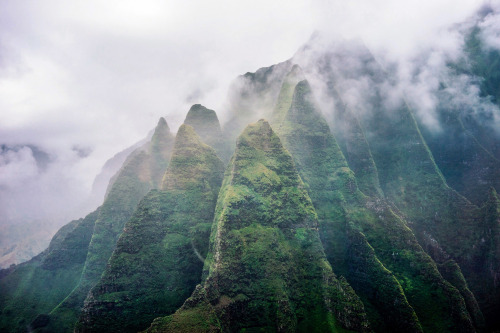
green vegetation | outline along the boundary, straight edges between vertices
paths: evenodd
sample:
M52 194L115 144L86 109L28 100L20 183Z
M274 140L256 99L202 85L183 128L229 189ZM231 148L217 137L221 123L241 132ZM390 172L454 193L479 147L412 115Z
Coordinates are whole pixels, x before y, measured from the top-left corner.
M50 312L56 306L67 296L78 283L85 261L88 247L99 209L82 219L71 222L62 228L53 238L47 250L27 262L14 267L8 274L0 278L0 332L23 332L27 330L38 314Z
M420 132L419 128L409 108L404 105L391 113L380 110L378 114L368 115L363 121L364 130L371 133L370 148L377 166L381 186L387 200L405 217L419 242L428 254L439 264L443 264L449 259L454 259L459 265L468 280L474 273L468 268L471 262L471 251L480 241L477 228L478 210L470 202L448 186ZM462 284L454 285L460 292L467 305L473 320L478 326L482 323L481 314L477 312L477 301ZM471 283L470 287L473 292L476 287ZM448 282L458 283L457 279Z
M491 332L500 328L500 200L497 194L500 184L500 137L492 127L493 113L461 105L450 107L447 85L443 83L438 93L437 117L443 126L439 132L420 125L405 101L389 109L380 86L391 87L391 74L383 71L368 51L361 51L359 67L353 73L328 67L337 55L328 55L317 64L336 114L326 122L300 67L288 61L238 77L229 91L229 120L222 133L216 113L197 103L191 107L174 140L166 121L161 117L151 141L131 154L110 183L103 206L83 219L70 222L54 236L48 249L28 262L0 272L0 332L139 332L285 332ZM478 25L470 30L464 45L467 57L449 66L451 75L477 75L482 100L498 104L498 51L485 48ZM337 75L346 75L347 80L359 75L376 86L365 102L370 106L364 111L343 102ZM274 129L264 120L248 125L262 117L270 118ZM224 175L223 164L229 162Z
M226 163L230 160L230 150L228 142L224 138L221 129L220 124L215 111L206 108L199 104L195 104L189 110L184 121L184 124L192 126L203 142L215 149L219 157Z
M1 331L22 331L32 329L41 332L71 332L89 291L100 278L111 255L125 223L131 216L139 202L150 189L159 187L169 160L173 143L173 137L165 120L161 118L150 143L138 149L129 156L121 169L111 182L104 203L97 211L78 221L73 221L61 229L54 237L48 249L30 261L6 271L2 271L1 277L0 308L2 312L0 323Z
M261 118L266 118L270 119L274 110L277 98L281 90L283 81L294 64L289 60L269 67L262 68L253 73L249 72L238 77L229 88L227 105L230 112L228 122L225 124L223 129L225 140L230 143L229 150L234 152L234 146L237 138L248 124L255 122Z
M164 178L163 191L152 190L141 202L133 216L126 224L114 252L100 281L89 293L76 330L83 332L135 332L147 328L155 317L173 313L189 296L200 281L204 258L207 252L210 229L213 219L213 214L223 174L223 164L217 157L213 149L203 144L190 126L182 125L177 134L170 164Z
M173 141L173 137L163 117L157 125L151 142L140 148L130 155L119 172L100 210L89 246L86 260L79 284L60 304L51 311L49 325L38 330L43 331L72 331L77 320L81 309L89 291L99 280L122 232L126 222L132 215L138 203L151 188L158 187L170 157Z
M296 86L300 81L304 80L304 75L300 66L294 65L290 71L285 77L281 87L280 92L278 96L277 101L272 114L271 123L279 126L283 121L291 105L293 95Z
M235 153L227 169L217 204L210 242L210 250L205 263L205 280L177 312L169 317L156 320L148 331L157 332L173 330L177 331L272 332L277 331L322 332L367 331L368 327L362 304L345 280L336 278L326 260L317 230L316 214L302 182L296 171L291 157L266 121L262 121L248 126L238 140Z
M304 180L309 186L309 192L318 214L320 233L327 256L336 272L345 276L364 302L372 327L377 331L385 332L416 331L452 331L459 328L473 331L472 323L462 298L458 291L442 278L435 264L418 244L416 239L401 218L395 214L382 199L366 197L357 187L356 179L349 167L326 122L317 110L308 82L302 81L296 86L289 111L279 129L285 147L291 152L298 170Z

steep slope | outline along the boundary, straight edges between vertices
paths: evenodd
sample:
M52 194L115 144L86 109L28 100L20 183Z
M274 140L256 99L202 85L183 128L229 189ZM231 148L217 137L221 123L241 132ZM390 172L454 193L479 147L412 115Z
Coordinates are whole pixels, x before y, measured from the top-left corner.
M291 105L292 97L296 86L300 81L304 80L304 75L301 68L297 65L294 65L290 71L285 77L282 84L275 106L273 110L271 123L279 126L282 122L286 115Z
M119 172L101 208L93 230L92 238L89 245L84 268L79 283L69 295L56 307L50 313L49 319L44 327L39 327L39 331L56 332L72 331L84 301L89 291L99 280L114 249L125 223L131 216L139 202L150 189L159 186L171 152L173 141L173 137L163 117L157 126L150 142L130 155Z
M102 203L107 193L111 188L116 178L118 172L123 165L128 156L136 150L151 140L154 131L151 131L147 137L118 153L111 158L107 160L101 169L100 173L95 177L93 183L89 201L93 203Z
M370 148L373 154L379 173L381 185L386 197L402 212L411 223L410 225L422 246L438 263L444 263L450 259L457 261L462 269L466 278L473 283L473 276L477 273L467 268L473 265L470 254L470 249L479 245L482 241L478 236L478 230L479 210L466 199L447 186L445 179L436 165L432 155L420 133L419 129L411 112L407 106L402 106L392 114L382 111L376 114L365 117L364 126L370 134ZM470 287L473 291L481 286L471 283ZM464 289L460 291L464 297L469 291ZM474 308L474 304L469 304L470 311ZM479 315L476 323L482 322Z
M214 209L223 175L223 164L217 157L213 149L203 144L190 126L182 125L177 134L171 160L165 176L161 191L153 190L142 200L131 219L127 222L114 252L100 281L90 292L77 325L77 332L135 332L147 328L154 318L173 313L192 292L201 279L201 273L207 250Z
M171 331L182 332L288 331L333 332L349 330L364 331L368 329L362 304L345 280L336 278L324 255L317 230L316 214L302 182L295 170L291 156L283 147L267 122L262 120L248 126L238 140L235 153L227 170L218 201L211 235L210 248L205 265L205 281L173 316L155 320L149 332Z
M184 124L192 126L203 142L215 149L218 155L226 163L230 160L230 155L228 142L224 139L216 112L205 107L199 104L195 104L189 110L184 121Z
M309 192L318 214L321 236L327 256L336 272L345 275L364 302L374 329L382 332L419 331L474 331L463 299L454 287L442 278L435 263L424 252L404 222L381 200L367 197L357 189L356 180L325 121L317 109L308 81L301 81L296 86L289 109L279 130L285 146L291 153L302 177L309 186ZM442 295L436 298L435 293Z
M297 59L307 59L307 72L317 73L322 81L335 89L326 89L331 99L337 98L336 94L350 103L343 111L353 114L351 118L356 118L368 144L369 152L375 163L381 189L387 202L407 221L424 250L429 253L446 275L445 267L460 267L467 282L455 285L467 302L471 291L475 293L485 285L492 285L488 282L477 283L480 274L470 268L473 264L471 249L477 248L481 243L479 222L481 218L480 209L448 186L445 178L435 163L434 157L423 137L412 111L404 101L391 99L390 86L396 90L394 73L384 71L376 60L364 46L344 44L336 45L314 45L314 39L309 46L298 53ZM349 140L356 140L356 136L344 136L343 147L350 145ZM348 127L347 123L343 122L333 128L336 135L340 127ZM460 266L447 265L448 260L455 260ZM485 314L487 321L496 317L493 313ZM468 302L468 309L473 314L475 305ZM476 324L480 326L481 316L477 312ZM483 311L485 310L483 299L478 299ZM335 112L330 112L332 119L337 119ZM481 276L486 280L492 277Z
M500 241L500 201L495 190L492 187L489 192L489 197L487 201L481 208L478 220L479 222L477 227L474 231L476 236L480 239L480 243L470 250L468 264L462 266L466 272L473 272L468 274L467 279L472 287L474 285L474 292L480 302L486 317L489 319L489 327L493 328L500 327L500 319L497 314L500 313Z
M480 143L473 131L480 135L485 132L489 134L489 141L500 141L494 138L498 135L494 130L478 123L477 120L466 114L472 110L455 110L445 107L438 109L441 125L441 131L432 131L421 125L422 133L432 152L436 162L450 186L477 205L482 205L487 199L490 185L500 190L500 161ZM466 129L466 124L475 129Z
M82 219L71 222L59 230L53 238L48 248L43 252L29 261L19 265L9 270L0 271L0 332L21 332L28 331L31 322L41 313L47 313L60 303L78 283L85 261L94 226L99 209ZM43 322L47 317L41 316L35 323Z

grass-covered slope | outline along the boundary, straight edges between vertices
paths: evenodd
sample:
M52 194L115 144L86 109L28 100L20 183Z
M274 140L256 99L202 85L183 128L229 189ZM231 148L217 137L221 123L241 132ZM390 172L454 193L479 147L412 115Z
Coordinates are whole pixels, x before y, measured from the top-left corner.
M34 321L37 315L43 313L48 313L64 299L78 283L84 265L91 236L98 213L98 209L84 218L70 223L59 230L52 240L47 250L32 259L9 270L3 270L0 279L0 332L25 332L30 330L47 319L43 316Z
M72 331L89 290L98 282L114 249L125 223L131 216L139 202L151 188L158 187L170 156L174 139L164 119L160 119L151 141L130 155L119 172L99 212L89 246L83 271L79 283L69 295L56 307L50 312L48 321L45 326L40 327L39 331L55 332L68 332Z
M190 295L201 279L203 261L206 255L215 206L224 171L222 162L218 158L213 149L202 143L192 128L187 125L182 125L177 134L171 160L165 176L161 191L153 190L142 200L133 216L126 224L115 250L99 283L89 293L77 327L77 332L135 332L147 328L154 318L173 313Z
M271 123L280 126L284 119L291 105L292 99L293 94L296 86L300 81L304 80L304 75L300 66L294 65L290 71L285 77L284 79L272 114Z
M403 220L398 216L381 199L367 197L357 188L356 179L349 167L326 122L318 111L307 81L301 81L296 86L289 109L279 130L285 146L291 152L302 178L309 186L309 192L318 214L321 236L327 256L336 271L345 276L365 303L374 330L385 332L414 331L473 331L472 323L461 295L439 273L436 265L418 244L416 239Z
M316 214L302 182L296 171L291 157L266 121L262 120L248 126L238 140L235 153L227 170L218 200L210 242L210 249L205 265L205 281L174 315L156 320L148 331L153 332L171 331L180 332L255 332L259 331L324 332L367 331L368 327L361 302L344 279L337 279L327 261L319 238Z

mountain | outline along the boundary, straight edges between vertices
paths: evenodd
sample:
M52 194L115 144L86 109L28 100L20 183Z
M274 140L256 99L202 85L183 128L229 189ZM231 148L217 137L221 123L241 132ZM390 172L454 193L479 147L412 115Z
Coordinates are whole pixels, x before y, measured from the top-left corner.
M229 119L223 127L224 137L230 144L230 149L234 150L236 139L247 125L262 118L271 118L267 115L273 110L285 76L293 66L293 62L286 61L269 67L262 68L253 73L249 72L238 77L230 86L228 96L228 102Z
M148 136L140 141L114 155L113 157L107 160L101 169L100 173L96 176L92 184L91 197L89 200L92 202L98 202L98 206L102 202L108 191L112 186L112 183L117 179L115 177L129 155L136 150L151 140L154 130L148 134Z
M230 332L247 330L332 332L342 328L360 331L369 331L362 304L345 280L337 279L326 259L319 237L316 214L302 182L296 171L291 157L266 121L262 120L248 126L238 139L235 152L227 169L217 204L210 242L209 254L205 263L205 282L196 288L193 294L174 315L155 321L149 331L209 332L217 330Z
M173 142L173 137L164 119L160 119L151 141L135 151L128 157L111 186L102 206L82 220L72 222L62 228L54 237L48 249L28 262L13 268L7 275L0 280L1 290L0 302L2 309L2 331L18 331L27 326L40 331L71 331L77 319L81 308L89 290L99 279L112 252L125 223L132 214L138 203L149 190L160 185L170 154ZM23 311L13 311L19 307L23 307ZM73 252L78 250L78 255Z
M184 121L184 124L192 126L203 142L215 149L218 155L224 163L227 163L231 157L230 142L226 140L222 132L220 124L216 112L199 104L194 104L189 110Z
M33 320L40 314L48 313L60 303L73 289L77 285L81 275L85 261L95 222L99 212L98 210L81 219L71 222L60 229L53 238L47 249L29 261L6 270L0 271L3 275L0 279L0 301L1 307L0 330L6 332L14 332L25 331ZM34 323L33 328L47 320L47 316L42 316Z
M150 141L131 153L111 181L103 204L94 212L61 228L46 250L28 262L0 271L0 330L8 332L28 331L43 332L258 332L497 332L500 328L500 222L499 175L500 140L495 121L498 111L498 52L483 45L480 22L465 29L463 57L450 60L438 79L441 83L434 93L436 127L432 126L399 88L396 68L382 64L360 41L326 41L317 34L289 60L238 77L231 86L227 103L227 122L221 127L216 112L196 103L190 108L175 138L162 117ZM466 82L470 90L457 90L457 84ZM467 91L478 91L474 100Z
M194 130L188 125L182 125L177 133L171 159L160 190L151 190L140 203L134 214L126 224L101 279L91 290L86 300L77 328L78 332L135 332L147 328L155 317L172 313L178 308L200 282L203 261L207 253L209 235L216 201L223 175L223 164L217 157L214 150L201 142Z
M72 328L77 320L81 309L89 291L99 280L114 249L117 241L123 229L124 225L133 213L138 203L150 189L158 187L169 160L173 143L173 137L164 118L160 118L150 142L133 152L126 160L109 190L105 200L99 211L99 215L95 223L92 238L88 248L87 256L79 283L69 295L55 308L50 313L50 324L41 330L52 331L68 330Z
M454 322L463 329L467 327L471 331L473 326L463 299L457 291L439 275L436 265L423 250L407 227L407 223L394 213L390 207L376 197L367 197L357 187L356 180L326 122L318 110L309 83L304 80L297 83L290 101L290 107L277 131L283 139L285 147L291 152L301 176L309 185L309 192L318 214L321 238L326 250L327 257L336 272L344 274L363 300L377 331L422 331L422 326L425 330L436 331L444 331L444 327L436 326L445 324L452 327ZM446 296L440 299L420 293L425 288L437 288ZM378 295L376 291L384 285L384 296ZM416 291L410 285L420 285L420 291ZM478 308L474 299L473 307ZM441 320L435 320L436 314ZM435 305L432 309L429 304Z
M388 108L384 100L384 91L393 84L391 73L385 72L367 49L355 42L333 46L325 53L317 53L312 46L299 51L297 59L309 59L302 65L310 67L304 71L320 73L322 82L326 82L326 91L330 98L339 100L340 107L326 112L330 121L337 120L337 124L332 124L332 130L357 177L365 178L364 171L370 172L371 190L366 191L367 182L363 180L363 190L372 195L377 193L401 217L406 220L421 246L432 258L443 276L448 278L460 292L477 327L482 327L482 317L477 310L476 302L484 314L487 327L499 325L493 310L499 302L499 297L484 297L484 286L490 286L488 294L497 295L494 281L497 273L478 273L477 265L482 255L475 255L477 248L483 248L484 225L479 221L483 220L480 206L473 203L449 186L447 179L436 162L432 151L421 131L426 125L417 120L414 112L404 99ZM357 91L357 101L352 99L353 92L345 89L348 81L352 87L352 80L361 80L371 88ZM496 182L489 182L484 178L476 184L487 194L489 186L494 186ZM363 156L365 166L361 170L352 155L352 147L357 156ZM475 163L465 163L470 173L477 174L480 170ZM474 156L483 154L476 144ZM492 234L496 234L498 227L491 228ZM443 141L435 143L443 148ZM471 295L478 296L475 301ZM496 140L494 135L489 140ZM374 171L378 177L373 177ZM454 273L449 272L454 267Z

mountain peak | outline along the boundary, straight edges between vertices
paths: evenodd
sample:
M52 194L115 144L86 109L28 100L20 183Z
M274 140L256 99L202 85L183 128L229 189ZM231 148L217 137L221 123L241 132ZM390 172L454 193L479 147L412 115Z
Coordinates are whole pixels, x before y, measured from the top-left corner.
M177 133L176 140L174 145L174 149L177 149L192 145L201 145L203 144L192 126L186 124L182 124L179 128L178 132Z
M300 77L302 78L298 81L304 80L305 78L302 68L297 64L294 64L292 68L288 74L287 73L287 77Z
M248 146L258 149L261 149L267 151L273 148L275 146L271 144L276 142L277 139L279 143L279 138L275 135L268 121L264 119L261 119L255 123L248 125L238 139L237 143L237 147Z
M272 123L275 124L280 125L283 121L292 103L293 95L297 84L305 79L304 73L299 65L295 64L284 78L278 98L272 114Z
M183 124L191 126L202 141L216 150L220 156L225 156L222 140L222 133L219 121L215 111L207 108L200 104L195 104L189 110Z
M184 124L194 126L195 130L200 129L204 129L209 126L217 126L220 132L220 126L218 118L215 111L207 108L200 104L194 104L190 109L187 114Z
M369 331L363 305L350 286L343 280L337 279L325 257L317 229L317 216L311 201L296 170L290 154L283 146L267 121L262 119L255 123L248 125L241 135L220 191L213 224L210 249L205 262L206 278L177 312L168 318L155 321L149 331L202 331L216 323L223 332L256 331L284 331L297 332L309 327L311 331L334 332L344 330Z
M160 117L160 118L155 129L155 131L160 130L165 130L170 131L170 129L167 123L167 122L164 117Z
M158 122L157 126L155 128L154 133L152 137L151 142L153 146L161 141L167 140L171 139L171 134L170 129L165 119L166 118L161 117Z
M173 152L168 169L164 176L162 186L162 190L186 190L203 187L205 189L208 187L213 188L220 185L220 180L223 174L218 174L216 170L223 170L223 164L217 156L214 149L202 142L193 128L189 125L183 124L179 129L175 140Z

